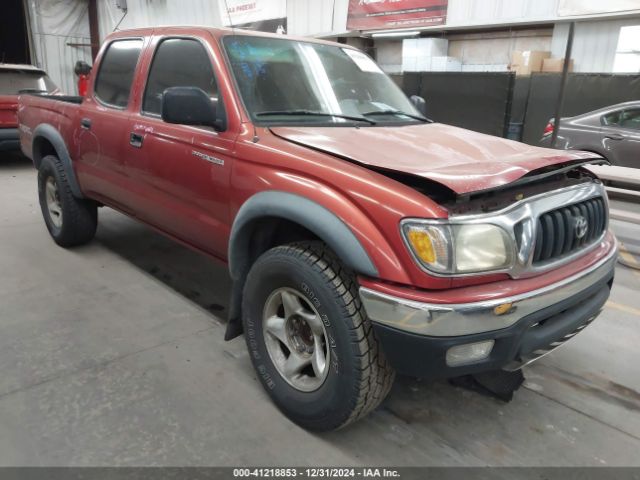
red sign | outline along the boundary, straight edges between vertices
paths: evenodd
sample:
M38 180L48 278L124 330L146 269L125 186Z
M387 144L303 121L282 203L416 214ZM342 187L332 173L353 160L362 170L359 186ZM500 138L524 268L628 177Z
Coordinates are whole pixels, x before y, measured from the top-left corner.
M349 0L347 27L350 30L386 29L420 27L443 24L446 18L447 4L448 0Z

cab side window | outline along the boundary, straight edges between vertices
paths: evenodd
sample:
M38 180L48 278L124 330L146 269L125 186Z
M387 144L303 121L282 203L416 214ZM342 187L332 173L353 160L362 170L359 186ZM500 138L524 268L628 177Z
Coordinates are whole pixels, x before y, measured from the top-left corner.
M175 38L163 40L157 48L149 73L147 85L144 96L142 109L144 113L160 115L162 108L162 97L164 90L170 87L182 86L197 87L206 92L213 101L217 101L218 91L213 70L210 59L204 47L198 40Z
M126 40L118 40L111 43L103 57L95 84L95 94L97 98L106 104L120 108L123 108L127 106L137 63L142 49L143 41L139 39L128 39Z

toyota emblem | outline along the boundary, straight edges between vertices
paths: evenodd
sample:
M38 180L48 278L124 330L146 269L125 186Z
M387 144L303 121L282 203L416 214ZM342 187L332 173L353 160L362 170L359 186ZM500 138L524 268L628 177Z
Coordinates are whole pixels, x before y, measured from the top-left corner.
M575 233L577 238L579 239L583 238L586 234L588 229L588 223L586 218L582 216L576 216L575 219Z

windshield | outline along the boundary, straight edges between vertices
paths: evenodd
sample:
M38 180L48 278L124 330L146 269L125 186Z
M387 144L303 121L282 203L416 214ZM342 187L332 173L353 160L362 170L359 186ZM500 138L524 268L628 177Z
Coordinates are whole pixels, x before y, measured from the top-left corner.
M49 77L42 72L34 71L29 71L10 69L0 69L0 95L16 95L23 91L47 92L49 93L54 91L58 88Z
M359 122L364 126L368 125L398 123L414 123L425 121L409 100L390 78L367 56L361 52L348 48L294 40L264 37L238 35L225 37L223 43L244 103L253 120L262 123L292 124L325 123L338 125Z

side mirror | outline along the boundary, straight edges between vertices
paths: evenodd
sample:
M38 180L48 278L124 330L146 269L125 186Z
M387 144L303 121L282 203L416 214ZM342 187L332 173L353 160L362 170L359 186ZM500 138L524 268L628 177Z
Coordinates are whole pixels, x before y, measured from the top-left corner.
M427 110L426 106L426 102L424 98L420 96L416 95L412 95L410 98L411 103L415 106L418 111L422 116L426 117Z
M223 108L218 108L215 102L201 89L197 87L171 87L164 90L162 98L162 120L168 123L198 126L207 126L212 127L217 131L223 131L226 127L225 117Z

